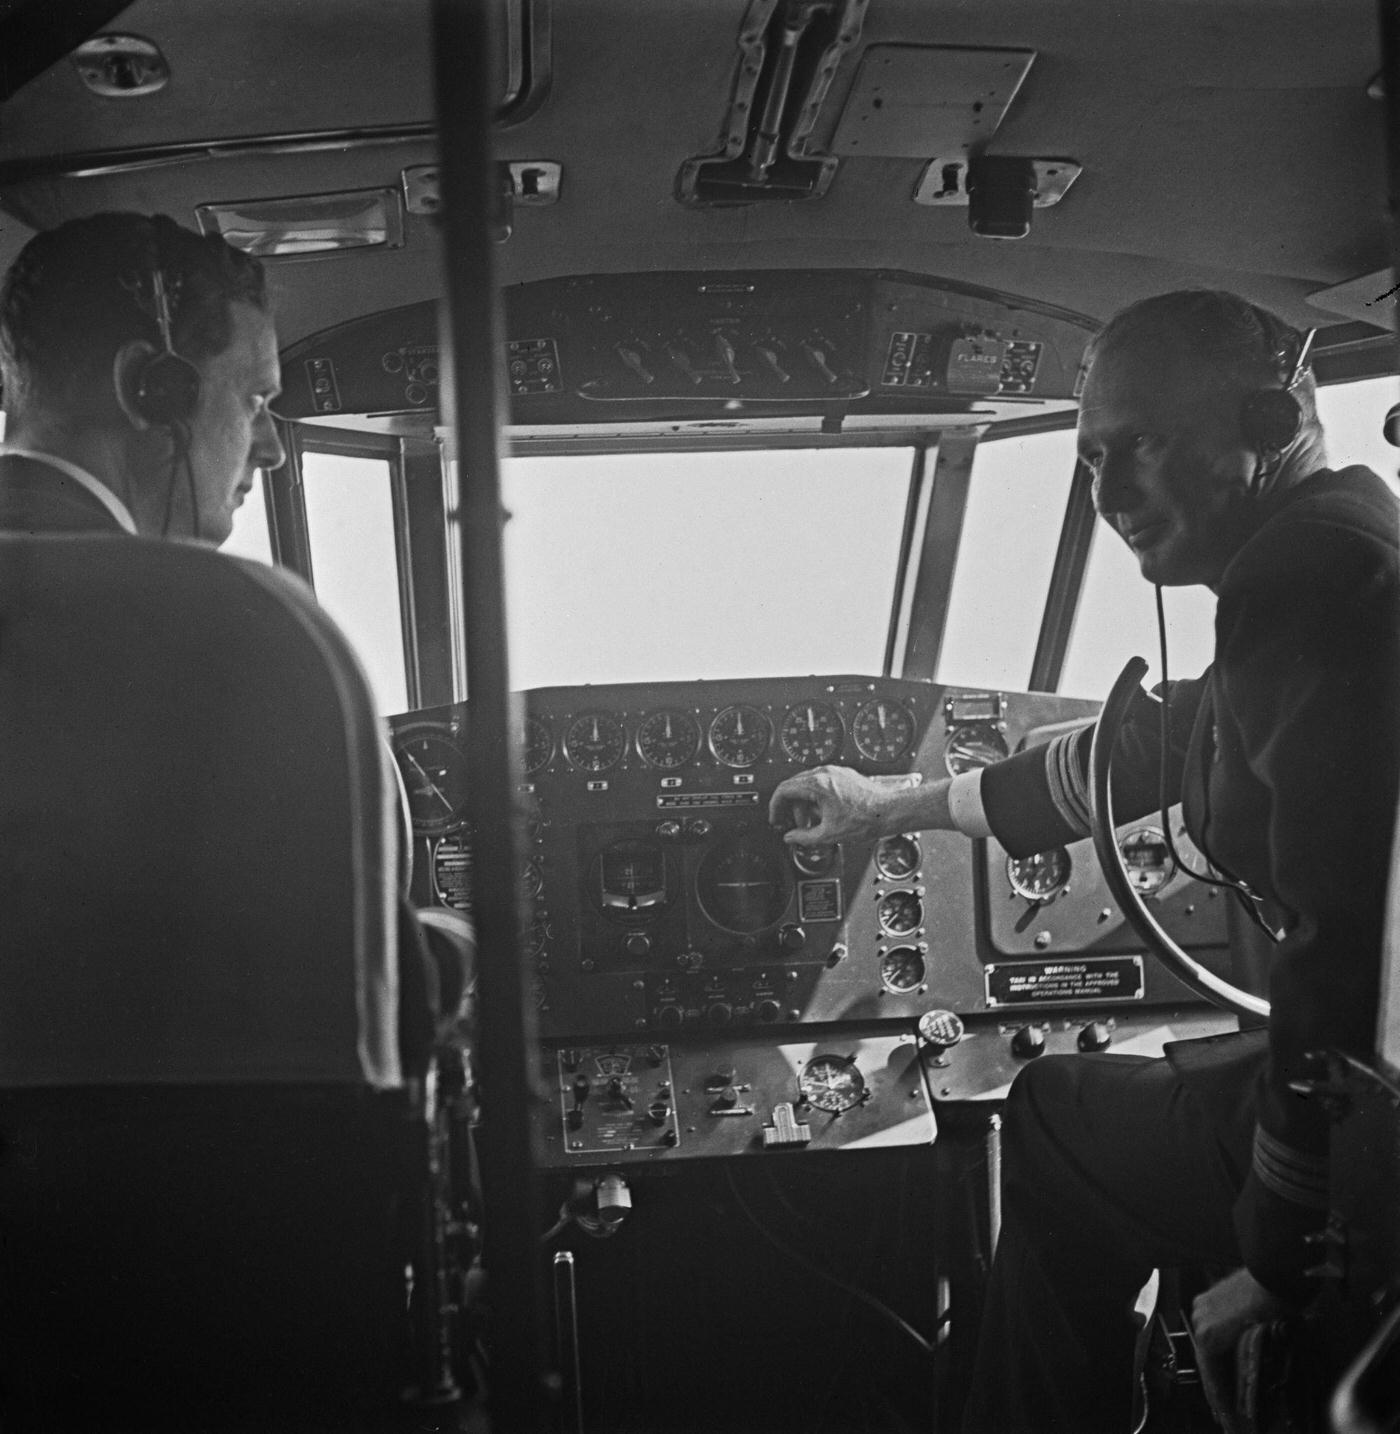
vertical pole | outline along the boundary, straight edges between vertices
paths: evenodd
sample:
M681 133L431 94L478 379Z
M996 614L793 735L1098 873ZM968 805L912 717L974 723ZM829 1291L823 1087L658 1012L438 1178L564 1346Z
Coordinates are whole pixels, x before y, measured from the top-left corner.
M989 1254L994 1257L999 1239L1002 1220L1002 1202L1001 1115L994 1114L989 1117L986 1134L984 1138L986 1158L989 1241Z
M447 309L445 334L457 439L459 532L470 710L466 747L474 864L473 909L478 941L477 1053L482 1115L479 1133L490 1354L487 1408L494 1434L536 1434L546 1428L543 1325L531 1108L536 1079L535 1033L520 954L519 837L514 819L520 754L512 715L506 647L502 509L497 442L505 407L501 379L502 327L494 278L491 227L496 171L491 148L493 0L433 0L434 61Z

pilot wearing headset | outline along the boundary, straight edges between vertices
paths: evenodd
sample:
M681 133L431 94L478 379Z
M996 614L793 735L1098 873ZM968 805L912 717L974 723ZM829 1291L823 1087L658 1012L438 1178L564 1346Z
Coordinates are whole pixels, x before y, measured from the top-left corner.
M281 388L277 346L260 263L215 236L197 236L166 217L105 212L38 234L23 248L0 292L0 374L7 431L0 455L0 531L124 530L133 534L222 544L259 468L278 467L284 456L269 407Z
M270 407L281 390L278 350L261 263L216 236L199 236L164 216L106 211L38 234L22 249L0 289L0 400L6 419L5 443L0 449L0 534L102 532L221 545L232 532L234 516L261 469L279 468L285 456ZM425 1063L431 1043L438 966L451 989L466 979L470 940L458 924L410 918L404 906L399 925L400 951L419 951L423 925L433 927L418 960L400 960L400 1044L410 1069ZM298 584L281 569L277 581Z
M1387 862L1396 812L1400 722L1400 599L1396 497L1369 469L1329 470L1303 335L1232 294L1190 290L1147 299L1116 316L1094 341L1079 419L1079 455L1092 471L1095 506L1157 588L1202 583L1217 594L1215 661L1202 678L1165 684L1166 704L1141 692L1115 747L1115 811L1124 820L1180 799L1190 835L1272 935L1269 1029L1169 1045L1163 1060L1118 1055L1048 1056L1025 1067L1011 1088L1003 1133L1003 1226L994 1261L964 1429L983 1431L1124 1431L1131 1427L1134 1298L1153 1268L1194 1261L1234 1271L1195 1300L1192 1318L1208 1395L1227 1428L1234 1428L1232 1362L1241 1332L1309 1302L1321 1260L1306 1240L1326 1219L1328 1122L1323 1110L1289 1089L1310 1050L1333 1047L1369 1057L1374 1041ZM1088 728L966 775L904 787L883 785L845 768L817 768L781 783L769 813L795 847L935 828L998 838L1013 855L1029 855L1088 834Z

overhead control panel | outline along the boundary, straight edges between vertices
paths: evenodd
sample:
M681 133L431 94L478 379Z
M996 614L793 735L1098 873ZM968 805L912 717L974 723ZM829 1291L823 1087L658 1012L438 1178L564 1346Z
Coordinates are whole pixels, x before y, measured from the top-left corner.
M730 415L747 408L766 414L964 412L980 401L1071 399L1092 321L1072 313L966 286L910 274L843 270L591 274L522 284L506 290L507 338L504 360L510 388L512 421L522 425ZM440 414L437 306L425 302L360 319L296 343L283 358L286 391L278 407L289 417L333 419L336 415Z

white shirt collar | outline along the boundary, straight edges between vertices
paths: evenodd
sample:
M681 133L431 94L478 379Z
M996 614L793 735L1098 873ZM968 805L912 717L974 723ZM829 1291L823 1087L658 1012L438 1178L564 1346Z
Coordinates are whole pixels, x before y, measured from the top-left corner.
M16 456L44 463L63 473L87 491L104 506L127 533L136 536L138 531L133 517L128 507L105 483L71 462L55 455L13 446L0 445L0 455Z

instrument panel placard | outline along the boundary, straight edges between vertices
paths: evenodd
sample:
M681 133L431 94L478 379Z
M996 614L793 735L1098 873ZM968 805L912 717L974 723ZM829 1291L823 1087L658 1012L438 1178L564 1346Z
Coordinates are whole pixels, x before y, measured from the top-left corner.
M1144 993L1143 957L1133 956L991 964L985 968L986 1000L990 1009L1054 1002L1142 1000Z

